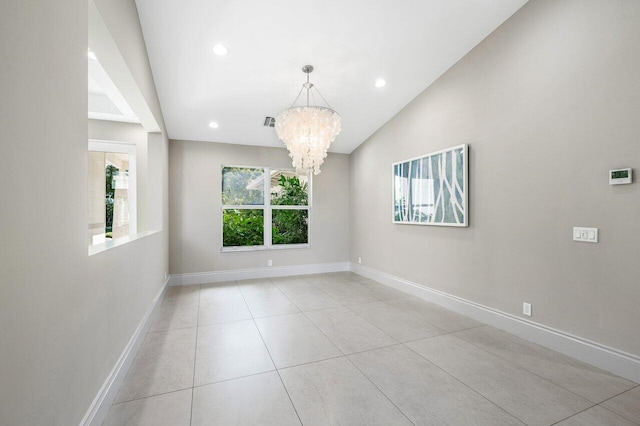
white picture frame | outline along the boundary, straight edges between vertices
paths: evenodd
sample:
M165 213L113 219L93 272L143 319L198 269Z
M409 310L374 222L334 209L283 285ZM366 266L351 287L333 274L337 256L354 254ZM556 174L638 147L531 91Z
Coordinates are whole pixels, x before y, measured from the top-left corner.
M392 164L392 221L396 224L405 224L462 227L468 227L468 148L467 143L417 157L398 162Z

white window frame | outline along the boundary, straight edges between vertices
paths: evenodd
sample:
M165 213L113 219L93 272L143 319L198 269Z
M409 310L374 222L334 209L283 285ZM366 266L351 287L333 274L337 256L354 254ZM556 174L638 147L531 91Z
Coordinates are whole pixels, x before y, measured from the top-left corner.
M88 143L88 151L101 152L124 153L129 155L129 173L128 177L129 187L127 192L128 196L129 212L129 236L120 239L124 239L137 234L137 187L136 148L135 144L120 142L89 139ZM98 246L106 243L98 243L91 246Z
M220 216L220 252L259 251L307 248L311 248L311 237L312 215L311 211L312 201L312 173L308 174L307 186L308 196L308 202L307 206L295 206L271 205L271 170L295 171L294 169L286 168L273 168L261 166L231 165L221 165L220 174L222 178L222 171L226 168L239 168L262 169L264 178L263 196L263 204L259 205L221 205ZM235 210L263 210L263 245L245 246L224 246L224 210ZM307 243L295 244L272 244L272 210L307 210ZM220 200L222 200L222 194L220 194Z

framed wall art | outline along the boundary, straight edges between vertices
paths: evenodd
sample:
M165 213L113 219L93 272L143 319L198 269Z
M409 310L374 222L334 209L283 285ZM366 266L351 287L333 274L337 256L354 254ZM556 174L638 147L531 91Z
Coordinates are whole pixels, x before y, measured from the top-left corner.
M412 224L463 227L468 226L468 205L467 201L468 189L467 161L468 153L468 145L464 144L419 157L392 164L393 190L393 222L400 224Z

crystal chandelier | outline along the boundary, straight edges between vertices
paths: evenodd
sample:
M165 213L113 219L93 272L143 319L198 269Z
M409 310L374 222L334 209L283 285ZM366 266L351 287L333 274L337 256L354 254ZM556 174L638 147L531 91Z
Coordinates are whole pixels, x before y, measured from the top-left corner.
M293 161L292 162L297 171L302 173L312 171L316 175L320 173L320 167L327 155L327 151L331 143L341 131L341 119L339 114L330 107L316 87L315 90L328 107L310 106L309 101L313 94L312 90L315 86L309 82L309 74L315 69L310 65L305 65L301 70L307 74L307 79L291 107L282 111L276 116L275 129L278 136L285 144ZM306 106L295 106L303 91L306 90Z

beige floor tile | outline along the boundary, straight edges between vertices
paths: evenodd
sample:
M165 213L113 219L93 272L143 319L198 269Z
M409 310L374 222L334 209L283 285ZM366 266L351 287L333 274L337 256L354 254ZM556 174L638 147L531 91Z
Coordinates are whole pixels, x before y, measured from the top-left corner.
M337 280L330 277L325 274L311 274L313 275L308 275L304 276L304 280L318 287L327 283L333 283L337 282Z
M162 303L158 309L150 328L149 332L172 330L191 327L196 327L198 319L198 300L192 298L181 301L174 301L167 303Z
M121 402L189 388L193 386L193 375L196 339L196 328L181 329L147 334L145 339L138 352L120 389L115 402Z
M285 294L289 299L300 311L304 312L330 308L333 307L340 307L342 304L317 288L313 287L314 288L303 291L298 291L287 293Z
M606 408L636 423L640 424L640 386L638 386L601 404Z
M548 425L573 415L591 406L591 402L556 385L487 352L461 339L451 335L445 335L410 343L408 346L517 418L530 425Z
M346 283L357 288L363 288L370 292L376 299L381 301L388 300L406 298L408 294L388 286L368 280L369 281L349 281Z
M350 308L359 315L366 319L391 336L400 341L405 342L443 334L444 331L436 327L429 322L392 305L390 300L381 302L349 306Z
M584 411L556 424L559 426L634 426L635 424L600 406L595 406Z
M193 416L192 425L254 425L275 426L300 425L299 420L277 373L269 372L195 388L193 399Z
M215 297L207 297L207 301L201 301L198 314L198 325L200 326L235 321L251 319L252 317L247 307L243 295L239 293L227 293L219 294Z
M298 291L303 291L316 288L315 286L301 277L292 278L286 277L288 278L276 278L272 279L273 284L281 290L284 293L288 295L290 293L295 293Z
M324 274L327 276L334 279L342 281L352 281L362 276L350 271L338 271L340 272L335 272Z
M236 281L228 281L226 282L221 282L217 283L205 284L201 285L200 298L201 303L205 302L209 302L218 298L221 296L232 295L237 294L235 295L241 294L238 286Z
M509 361L517 365L567 389L595 403L601 402L634 387L635 384L622 378L564 355L488 326L484 326L455 333L455 335L493 354Z
M306 315L342 352L346 354L374 349L399 343L398 341L382 331L368 321L359 316L346 307L338 307L319 311L307 312Z
M180 302L188 302L200 299L199 298L200 290L200 285L185 285L183 286L169 286L166 292L162 303L165 304Z
M299 312L299 309L279 290L275 287L276 290L272 292L264 293L259 292L245 293L244 296L246 303L253 317L256 318L280 315L295 313Z
M631 382L468 318L350 272L333 273L169 287L148 333L106 418L105 425L247 424L274 425L303 424L394 424L456 425L548 424L573 425L640 425L640 387Z
M365 287L351 285L347 282L332 282L332 283L319 286L320 290L344 305L351 305L375 302L380 300L372 291Z
M261 279L259 280L249 280L237 281L238 287L242 294L246 296L250 294L259 294L268 295L271 293L279 293L279 289L268 279Z
M304 425L407 425L411 424L401 412L367 379L353 365L348 359L342 357L280 370L281 376L298 413Z
M302 314L295 314L255 319L256 323L277 368L281 368L320 360L335 357L342 355L340 351Z
M522 425L523 423L477 393L405 346L398 345L348 356L358 368L416 424L429 425Z
M484 324L465 316L446 309L434 304L427 302L415 297L411 297L403 299L393 300L389 303L412 314L416 315L428 321L437 327L449 332L455 332L484 325Z
M181 390L174 392L118 404L112 406L102 426L190 426L192 389Z
M197 386L273 370L274 366L268 352L256 327L253 320L248 320L198 327L195 372L195 385Z

